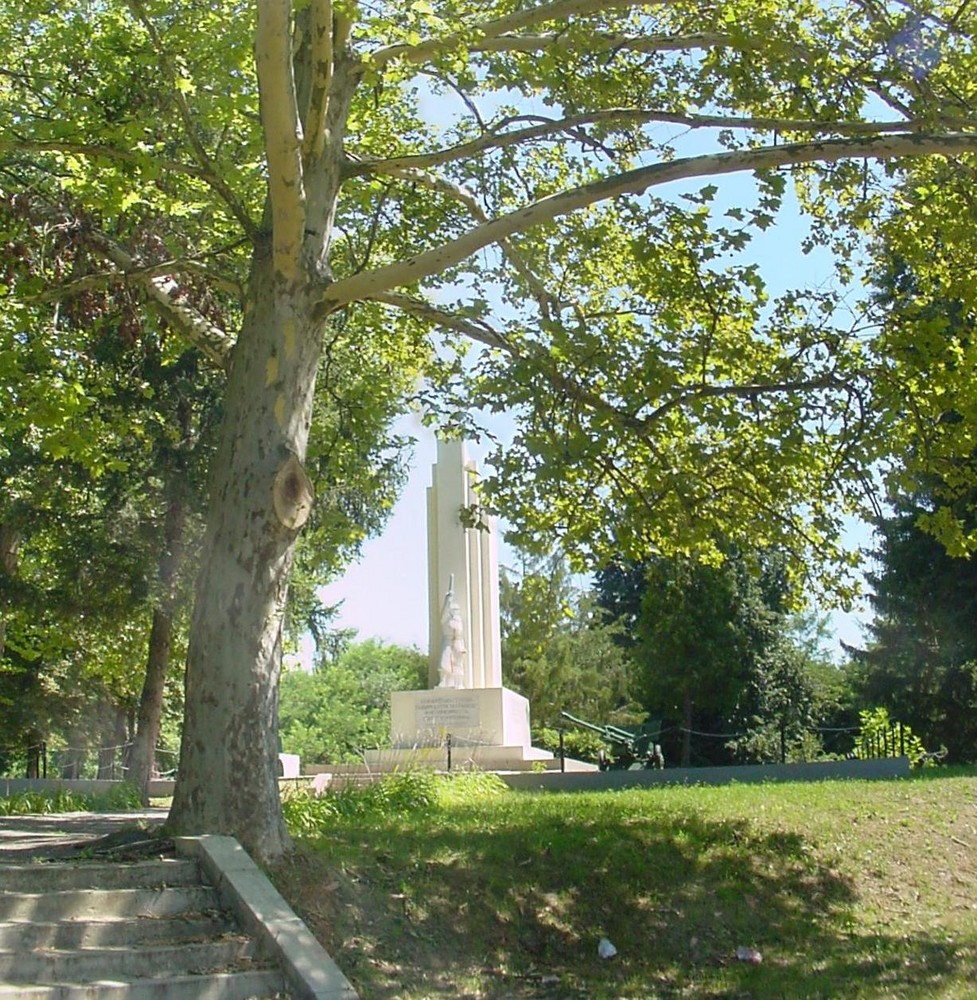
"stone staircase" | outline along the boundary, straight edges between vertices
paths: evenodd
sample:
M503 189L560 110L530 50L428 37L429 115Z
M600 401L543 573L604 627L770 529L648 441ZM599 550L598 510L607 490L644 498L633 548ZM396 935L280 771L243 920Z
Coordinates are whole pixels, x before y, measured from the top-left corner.
M252 1000L288 997L281 970L260 958L255 941L240 930L231 915L223 910L217 890L203 881L197 860L164 856L153 860L109 861L88 860L0 865L0 1000Z

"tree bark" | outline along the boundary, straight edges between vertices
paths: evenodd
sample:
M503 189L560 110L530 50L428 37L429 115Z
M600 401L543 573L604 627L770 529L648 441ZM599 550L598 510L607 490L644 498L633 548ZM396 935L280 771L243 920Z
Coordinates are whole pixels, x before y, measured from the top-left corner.
M276 771L278 747L277 707L283 618L290 570L301 518L283 523L274 502L283 492L301 495L307 483L300 471L306 450L321 341L321 326L313 322L309 282L293 282L275 271L269 245L255 252L245 321L232 357L221 436L211 475L208 527L193 613L186 676L186 706L179 772L167 827L175 834L226 834L236 836L247 850L263 861L280 857L290 844L281 813ZM288 483L291 468L296 482Z
M12 578L16 575L18 568L18 551L21 537L19 532L4 523L0 523L0 574ZM5 646L5 621L4 614L6 609L0 604L0 658L3 657Z
M324 324L331 311L321 302L330 278L328 256L341 175L346 118L363 69L348 44L348 21L335 16L330 46L320 31L308 31L308 7L296 17L294 38L288 35L288 3L258 4L255 53L268 168L268 201L264 231L256 242L241 333L231 353L221 433L211 471L208 524L191 625L186 677L186 703L179 770L168 826L174 834L216 833L235 836L252 855L266 863L278 859L290 845L282 814L278 784L278 697L284 612L295 542L314 500L304 467ZM325 96L312 100L312 66L331 56L334 62ZM305 123L307 133L323 136L303 157L300 108L323 120Z
M685 767L691 766L691 733L693 713L693 703L691 687L686 685L683 696L683 733L680 766Z
M163 551L158 572L160 594L153 611L145 677L140 699L135 732L130 756L128 778L139 790L144 805L149 805L149 785L155 770L155 750L160 731L166 679L168 675L173 626L174 600L173 588L182 557L186 513L185 492L180 471L174 471L170 479L170 494L164 521Z
M76 779L81 777L84 764L85 755L85 751L77 747L71 747L60 752L59 756L60 770L60 777L67 780Z
M26 779L38 779L42 777L42 733L37 729L33 727L27 733L26 756Z

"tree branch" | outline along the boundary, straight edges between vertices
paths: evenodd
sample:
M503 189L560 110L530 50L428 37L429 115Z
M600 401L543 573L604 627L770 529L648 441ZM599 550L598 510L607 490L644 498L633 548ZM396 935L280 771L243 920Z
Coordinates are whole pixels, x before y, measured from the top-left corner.
M906 119L890 121L850 122L828 122L812 120L672 113L646 109L612 108L558 119L549 119L536 115L526 115L508 119L486 134L470 141L429 154L407 155L382 159L358 159L350 162L346 171L351 176L380 174L406 167L423 169L465 159L486 151L496 150L576 130L589 125L618 126L638 126L652 123L673 124L693 129L712 128L749 130L759 132L776 132L781 135L812 133L829 134L836 136L870 136L904 132L919 132L933 128L933 121ZM939 119L942 127L958 130L977 129L977 120L954 117ZM514 123L528 120L538 121L536 125L510 132L500 131Z
M725 47L733 43L729 35L710 32L697 32L681 35L658 35L636 36L598 32L593 34L591 52L612 51L629 51L646 53L657 52L684 51L709 47ZM540 34L506 34L469 44L466 49L470 52L508 52L531 53L552 47L558 50L571 49L578 45L577 40L561 32ZM763 43L758 39L751 49L760 48Z
M753 398L769 395L786 395L820 389L839 389L847 387L848 381L830 372L817 378L795 380L784 382L718 385L696 384L661 404L646 416L634 417L642 424L650 428L672 410L701 399L734 396L742 398Z
M469 339L494 349L500 350L512 357L517 357L518 353L510 342L501 333L484 323L454 314L415 297L397 293L388 292L372 296L371 300L387 305L443 328L461 334Z
M0 153L18 152L27 153L42 153L49 152L69 154L92 159L99 158L117 162L141 166L150 158L164 172L184 175L209 182L210 178L204 168L193 164L184 164L176 161L155 159L151 154L139 152L131 149L122 149L108 145L54 140L44 141L34 141L4 138L0 140Z
M415 65L460 45L469 47L500 36L550 21L601 13L614 9L669 5L676 0L552 0L552 2L538 5L437 38L425 39L413 45L397 44L376 50L366 61L370 67L379 70L396 58Z
M289 0L262 0L257 5L257 22L255 48L261 117L265 135L272 214L274 268L285 280L292 282L298 278L306 214L302 152L302 132L298 114L291 50L291 5Z
M402 168L389 171L389 175L423 185L429 189L443 193L462 204L479 223L487 223L489 218L476 197L468 190L462 186L419 170ZM557 303L510 240L506 239L499 242L500 248L513 268L527 284L537 302L544 317L549 319Z
M402 261L342 279L327 287L319 308L324 315L358 298L374 297L377 292L416 282L463 261L477 251L517 233L606 200L625 195L640 195L653 186L681 180L818 162L831 163L850 157L888 159L904 156L940 155L951 156L977 150L977 134L911 134L833 139L717 153L654 164L618 174L550 196L484 224L447 243Z
M754 398L762 396L791 394L819 389L850 389L851 382L830 372L818 378L765 383L714 385L696 385L663 402L648 415L643 416L623 410L598 393L588 388L577 379L553 366L548 355L541 351L539 355L540 373L554 389L613 422L637 438L653 446L657 425L672 410L708 397L727 397ZM434 325L460 334L473 341L500 351L515 360L525 360L529 355L488 324L455 314L414 297L396 293L373 295L372 300L394 307Z
M476 342L501 351L515 360L526 358L526 354L499 332L487 324L454 314L411 296L394 293L386 293L371 296L371 300L392 306L433 324L461 334ZM547 355L540 355L540 372L556 389L609 417L630 431L644 437L651 434L651 425L621 410L571 377L554 368Z
M149 269L141 281L141 285L169 322L218 367L226 369L233 343L224 330L212 323L185 300L182 290L172 274L158 274ZM138 262L123 247L102 233L87 227L81 235L84 242L106 259L117 266L121 272L137 274L142 270Z
M65 208L28 195L30 200L26 208L26 216L31 224L54 226L70 231L74 239L119 269L119 278L124 280L127 274L140 275L140 285L172 325L217 366L223 368L227 365L233 342L223 329L212 323L186 300L183 292L173 275L174 268L167 273L160 273L155 267L147 267L116 241L94 226L89 219L76 217Z
M182 75L168 55L163 40L140 0L128 0L128 4L134 15L146 30L173 85L172 92L185 132L194 154L202 168L201 176L226 203L250 240L254 242L258 235L258 228L244 206L224 180L213 161L201 143L185 92L180 86Z
M658 123L680 125L690 129L710 128L741 129L757 132L775 132L781 135L810 132L837 136L884 135L895 132L922 132L933 127L933 121L907 118L896 121L828 122L791 118L746 118L727 115L701 115L636 108L608 108L565 118L545 118L540 115L524 115L507 119L485 135L436 152L376 159L352 160L345 170L349 176L381 174L404 167L424 169L462 160L490 150L497 150L593 125L616 126ZM942 118L939 123L945 128L958 130L977 129L977 118ZM510 132L500 130L520 121L535 121L540 124Z
M331 79L333 72L333 15L332 0L312 0L309 17L310 25L312 81L309 98L309 103L304 116L304 140L303 153L306 163L319 158L324 150L326 140L325 125Z
M202 275L213 285L232 295L243 303L244 290L240 283L215 272L209 268L200 260L181 258L141 267L137 266L130 270L113 270L85 275L77 279L50 288L31 299L39 303L57 301L90 290L101 289L113 284L144 285L151 279L171 277L178 272L188 272Z

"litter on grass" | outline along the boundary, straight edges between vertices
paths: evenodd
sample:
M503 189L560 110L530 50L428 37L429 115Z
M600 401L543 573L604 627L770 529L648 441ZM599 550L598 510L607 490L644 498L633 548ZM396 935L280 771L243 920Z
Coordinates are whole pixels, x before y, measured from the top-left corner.
M762 955L758 950L742 945L736 948L736 956L739 961L746 962L753 964L760 964L762 961Z

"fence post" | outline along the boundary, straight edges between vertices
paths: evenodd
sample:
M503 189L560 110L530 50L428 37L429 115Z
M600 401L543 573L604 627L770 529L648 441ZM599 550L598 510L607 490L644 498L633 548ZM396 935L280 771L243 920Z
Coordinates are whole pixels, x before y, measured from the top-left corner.
M900 756L905 756L905 746L904 729L901 720L898 725L899 733Z
M786 763L786 722L781 718L780 725L780 741L781 761L782 765Z
M41 741L41 748L42 770L42 777L47 780L48 772L47 747L46 741Z
M452 769L452 744L451 735L449 732L446 736L447 764L447 770L449 773Z

